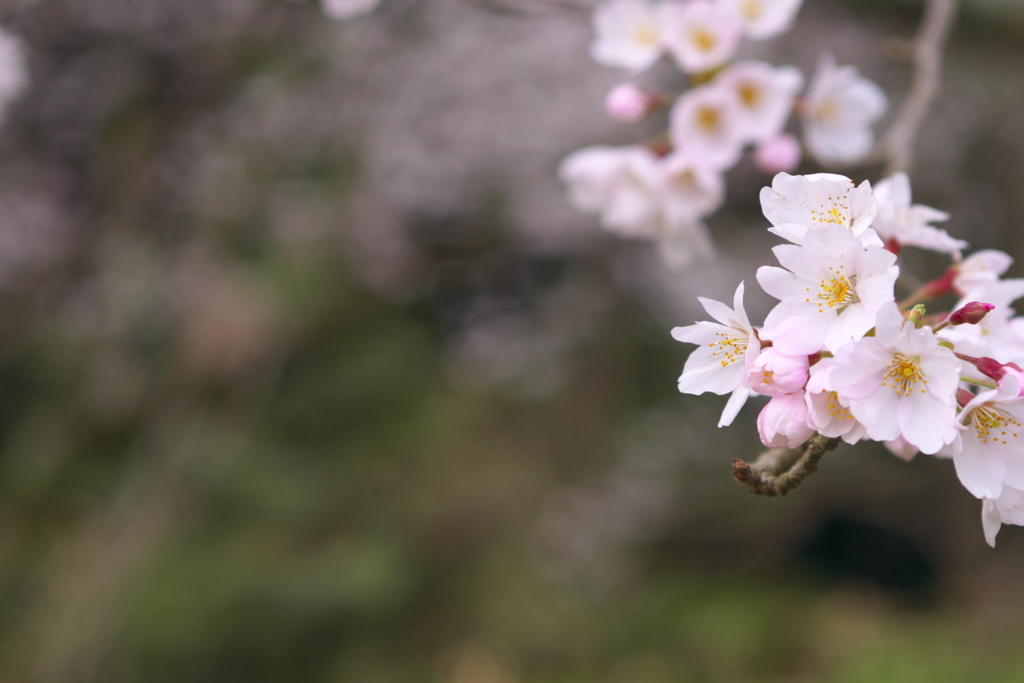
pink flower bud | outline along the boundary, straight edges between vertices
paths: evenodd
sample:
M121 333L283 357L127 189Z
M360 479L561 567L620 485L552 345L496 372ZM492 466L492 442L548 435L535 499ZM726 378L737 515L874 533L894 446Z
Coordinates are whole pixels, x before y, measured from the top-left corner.
M606 97L604 103L606 111L613 119L625 123L635 123L644 119L660 102L660 98L632 83L623 83L612 89Z
M799 166L802 154L800 144L791 134L782 134L760 145L756 150L754 158L758 168L769 175L774 175L781 172L791 172Z
M973 365L983 374L998 382L1005 376L1006 372L1003 364L993 358L985 357L976 358Z
M949 325L976 324L980 322L995 306L991 304L979 302L970 302L950 314L948 321Z
M962 388L957 389L956 397L958 405L962 408L968 405L975 397L974 393Z

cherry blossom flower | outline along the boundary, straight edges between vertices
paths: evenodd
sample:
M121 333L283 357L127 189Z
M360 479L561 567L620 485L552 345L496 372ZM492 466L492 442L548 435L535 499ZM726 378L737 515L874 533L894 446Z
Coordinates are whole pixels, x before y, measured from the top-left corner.
M666 3L660 11L664 22L664 45L674 58L680 69L687 73L704 73L719 67L732 57L742 36L742 24L735 14L707 0L691 0L685 3Z
M997 499L991 499L987 498L983 500L982 515L982 522L986 541L990 546L995 547L996 537L1003 523L1024 526L1024 490L1019 489L1004 485L1002 493Z
M773 397L759 414L757 424L760 437L765 446L771 448L796 448L807 441L815 432L808 422L808 410L803 391L790 394L780 394Z
M802 107L805 141L810 152L821 162L847 164L858 162L867 156L873 145L872 124L884 114L888 106L886 96L876 84L860 76L856 68L851 66L836 66L833 56L827 53L820 59Z
M629 69L638 72L646 69L656 62L663 52L662 31L663 20L656 6L646 0L608 0L594 9L593 20L596 36L591 46L591 55L594 60L606 66Z
M858 443L865 435L865 429L853 416L848 408L832 388L828 378L836 367L834 359L824 358L810 368L810 378L807 383L805 397L808 409L808 423L819 433L830 438L841 438L849 444Z
M334 20L344 20L368 14L374 10L378 5L381 0L321 0L322 9L327 17Z
M743 148L743 131L738 99L731 90L711 84L688 90L675 102L670 115L670 135L674 146L705 167L716 170L723 170L734 165L739 158Z
M982 391L963 407L957 419L959 432L951 447L958 477L965 488L978 498L998 499L1002 494L1004 484L1024 490L1024 397L1020 396L1021 385L1014 374L1006 374L995 389Z
M757 280L766 292L781 301L766 318L761 335L787 354L812 354L824 348L834 352L844 345L860 338L874 326L877 312L894 300L893 287L899 271L893 254L880 247L864 247L858 238L839 225L827 225L807 233L802 245L780 245L772 249L783 268L764 266L757 271Z
M662 198L664 209L672 222L690 223L713 212L723 203L725 194L725 183L721 174L695 162L692 155L678 151L660 161Z
M863 424L869 438L882 441L894 440L901 436L925 453L933 455L956 438L956 393L959 381L960 363L952 351L939 345L939 340L929 327L918 328L903 319L895 304L889 304L879 312L874 336L862 338L844 347L835 357L836 368L829 377L833 387L857 420Z
M752 142L763 142L779 135L792 111L796 95L803 85L803 75L793 67L774 67L768 63L750 60L736 63L723 70L715 79L716 84L734 90L739 104L740 119L745 140Z
M905 173L900 172L878 182L874 187L874 194L878 204L878 214L872 224L881 239L886 242L893 241L899 245L915 246L949 254L959 261L961 257L961 250L969 246L966 242L952 238L946 231L930 226L931 222L948 220L949 214L930 207L918 204L911 204L911 191L909 181Z
M761 188L760 199L763 212L773 226L769 231L797 244L801 243L808 230L822 226L837 225L857 236L864 235L877 214L877 203L867 180L857 187L848 177L832 174L816 174L801 176L794 176L780 172L773 180L771 187ZM874 244L881 245L881 241L873 240Z
M1004 274L1013 263L1012 257L1000 250L988 249L976 252L961 262L955 265L951 283L952 289L960 296L964 298L981 299L993 284L1000 281L1000 276Z
M729 425L749 396L749 385L746 369L748 362L752 362L760 352L760 344L747 316L743 303L744 285L742 281L735 292L733 309L717 301L703 298L699 299L707 312L717 323L705 321L687 326L674 328L671 335L678 341L700 345L688 357L678 383L679 392L698 395L707 392L720 395L732 393L719 423L719 427Z
M793 20L801 7L803 0L720 0L720 4L734 12L742 22L744 34L751 39L760 40L775 37L788 30Z

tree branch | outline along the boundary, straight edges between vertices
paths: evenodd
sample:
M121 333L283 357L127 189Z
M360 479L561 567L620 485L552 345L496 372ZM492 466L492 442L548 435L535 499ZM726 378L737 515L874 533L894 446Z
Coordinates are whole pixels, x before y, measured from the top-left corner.
M785 495L791 490L796 488L808 476L817 470L818 463L825 454L838 446L840 439L816 435L803 446L804 450L775 448L764 452L752 465L739 459L733 460L734 476L738 483L752 493L770 496Z
M948 36L957 8L957 0L928 0L921 26L913 45L914 76L909 93L894 121L876 150L877 156L886 160L887 173L891 174L900 171L909 171L912 161L912 148L920 126L940 85L942 61L942 48Z

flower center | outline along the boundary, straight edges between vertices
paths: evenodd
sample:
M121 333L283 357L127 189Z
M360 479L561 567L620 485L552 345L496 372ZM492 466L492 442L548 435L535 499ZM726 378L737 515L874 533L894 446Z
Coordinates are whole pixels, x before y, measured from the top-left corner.
M811 209L812 220L825 224L833 224L848 227L850 209L844 198L830 197L828 205L822 204L816 209Z
M701 107L697 112L697 127L709 134L713 134L717 133L720 127L720 117L718 111L711 107Z
M833 391L827 392L827 409L828 407L830 417L836 420L853 419L853 416L850 414L849 409L840 404L837 393Z
M844 272L845 266L839 266L838 270L831 267L829 269L831 277L821 280L816 294L818 311L820 313L829 310L842 311L850 304L856 301L855 283L856 277L847 277ZM805 302L812 303L812 298L806 298ZM805 291L811 293L811 288L806 288Z
M744 358L748 344L748 340L745 335L731 334L724 332L718 332L719 340L711 343L708 345L712 352L712 357L723 356L719 359L722 368L726 367L739 360Z
M762 12L762 4L761 0L748 0L742 4L741 12L744 18L749 21L753 21L759 18Z
M631 37L635 43L642 47L649 47L656 44L659 39L657 31L652 26L645 24L640 24L634 26L631 32Z
M691 32L691 38L692 42L697 49L703 52L711 52L717 45L717 39L712 33L702 28L698 28Z
M882 387L892 386L897 395L909 396L911 391L917 388L918 383L924 384L928 383L920 369L918 356L913 359L897 352L882 382ZM925 394L925 387L920 387L919 391Z
M755 83L745 82L738 87L738 93L742 102L747 108L752 109L756 108L760 102L761 98L761 91Z
M1018 437L1019 432L1012 431L1008 434L1007 430L1020 429L1022 424L1005 412L994 407L989 404L985 404L973 409L965 421L974 428L977 438L983 443L995 443L1008 444L1006 437L1010 436L1014 438Z

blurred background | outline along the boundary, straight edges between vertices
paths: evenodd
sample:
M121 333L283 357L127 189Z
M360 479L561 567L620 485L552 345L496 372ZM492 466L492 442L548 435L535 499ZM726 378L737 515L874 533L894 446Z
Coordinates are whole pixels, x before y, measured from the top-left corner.
M279 0L0 0L0 22L26 45L31 83L7 113L0 141L0 682L604 683L1024 680L1024 531L1007 526L992 551L981 534L980 504L959 485L950 463L923 456L908 464L867 443L830 453L818 473L785 499L757 498L734 486L729 462L759 453L752 404L727 431L714 428L725 398L681 396L674 386L690 347L672 341L669 329L704 317L695 297L725 299L771 257L756 193L770 181L747 159L728 175L728 203L711 221L717 260L672 273L650 245L613 239L569 207L555 174L561 156L586 144L641 142L663 123L626 127L606 119L600 101L623 74L590 62L588 4L557 0L386 0L374 15L330 23L315 2ZM1024 258L1020 220L1024 213L1024 8L1013 0L964 0L947 56L945 86L916 144L915 200L950 212L952 235ZM898 107L910 81L903 42L917 31L921 1L807 0L793 31L772 43L747 45L745 55L811 70L823 49L880 83ZM907 264L920 279L937 275L946 263L907 249ZM759 322L772 302L748 285L750 316ZM881 167L847 169L852 178L877 180Z

